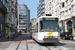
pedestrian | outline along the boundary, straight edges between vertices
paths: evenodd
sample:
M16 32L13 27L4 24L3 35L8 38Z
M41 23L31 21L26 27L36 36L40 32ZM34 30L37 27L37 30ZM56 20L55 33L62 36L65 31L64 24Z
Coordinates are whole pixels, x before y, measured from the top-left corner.
M13 37L13 33L11 31L11 40Z
M15 36L15 32L12 32L13 38L14 40Z

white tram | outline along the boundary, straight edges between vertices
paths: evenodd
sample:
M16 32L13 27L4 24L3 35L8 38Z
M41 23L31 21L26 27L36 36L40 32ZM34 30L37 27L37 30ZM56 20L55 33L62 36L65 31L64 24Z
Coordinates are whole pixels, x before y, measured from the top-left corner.
M55 43L59 42L59 38L58 25L58 17L56 16L42 16L40 17L36 20L36 21L33 26L32 34L32 38L36 40L37 42L42 43Z

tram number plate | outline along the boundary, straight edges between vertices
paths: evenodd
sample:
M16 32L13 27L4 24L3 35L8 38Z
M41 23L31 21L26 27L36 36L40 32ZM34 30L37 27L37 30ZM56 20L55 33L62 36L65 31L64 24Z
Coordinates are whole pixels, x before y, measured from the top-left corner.
M48 37L51 38L53 37Z

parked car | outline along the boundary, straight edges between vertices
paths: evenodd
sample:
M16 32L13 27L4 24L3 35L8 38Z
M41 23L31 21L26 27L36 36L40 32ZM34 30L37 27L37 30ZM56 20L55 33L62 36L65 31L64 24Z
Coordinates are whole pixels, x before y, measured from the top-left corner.
M64 32L60 34L61 39L74 39L72 37L72 33L70 32Z

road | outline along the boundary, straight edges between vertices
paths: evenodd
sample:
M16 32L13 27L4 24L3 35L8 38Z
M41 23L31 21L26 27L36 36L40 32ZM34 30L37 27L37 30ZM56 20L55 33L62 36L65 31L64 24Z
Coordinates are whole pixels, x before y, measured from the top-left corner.
M12 41L7 42L6 44L10 43L8 44L11 44L7 47L3 45L4 46L3 49L0 45L0 50L75 50L75 41L67 40L63 40L61 39L59 43L55 44L47 43L49 44L40 44L30 38L30 34L23 34L19 36L19 37ZM0 42L0 43L4 43L5 42Z

